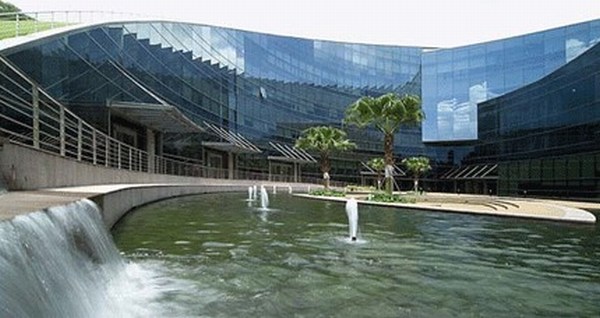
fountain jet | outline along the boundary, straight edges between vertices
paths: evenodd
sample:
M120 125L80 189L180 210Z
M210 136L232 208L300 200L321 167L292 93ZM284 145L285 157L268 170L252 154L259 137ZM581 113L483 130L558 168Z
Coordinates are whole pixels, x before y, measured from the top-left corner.
M254 187L250 186L248 188L248 197L247 201L253 201L253 188Z
M255 184L253 187L253 200L256 200L258 195L257 187Z
M264 210L268 209L269 201L267 192L264 186L261 186L261 208Z
M356 199L352 198L351 198L347 200L346 205L346 211L348 219L349 225L349 234L350 238L353 242L357 240L357 235L358 213L358 205Z

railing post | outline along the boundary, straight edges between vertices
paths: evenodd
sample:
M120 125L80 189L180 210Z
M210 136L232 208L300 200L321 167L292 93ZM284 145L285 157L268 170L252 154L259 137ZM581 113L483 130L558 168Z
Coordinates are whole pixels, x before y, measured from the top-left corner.
M97 148L96 131L94 128L92 131L92 160L94 165L98 164L97 163Z
M132 168L133 158L132 149L133 148L129 147L128 156L129 154L129 169L131 172Z
M15 22L15 36L18 37L20 32L19 31L20 26L19 13L16 13Z
M142 162L143 158L142 152L140 149L138 152L138 171L143 171L143 160Z
M34 30L36 32L38 32L39 28L38 30L38 20L39 22L38 16L38 12L35 13Z
M121 169L121 143L119 142L117 142L117 165L118 169Z
M59 135L60 141L60 154L63 158L64 157L66 153L66 144L65 123L65 111L64 107L61 103L59 106L59 117L60 115L59 122L59 129L60 137Z
M105 166L107 167L109 166L110 158L110 145L108 136L105 135Z
M82 142L83 136L82 121L79 117L78 119L78 125L77 144L77 160L80 161L82 160L82 152L83 140Z
M33 145L35 149L40 149L40 133L39 116L40 112L39 107L39 93L37 85L32 85L32 91L33 123Z

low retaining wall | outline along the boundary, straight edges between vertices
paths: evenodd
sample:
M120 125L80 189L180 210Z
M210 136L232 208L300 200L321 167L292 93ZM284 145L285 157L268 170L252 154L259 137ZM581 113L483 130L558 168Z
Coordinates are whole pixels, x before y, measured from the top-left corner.
M247 190L247 185L164 185L159 186L139 186L127 188L103 194L95 195L89 198L100 206L103 220L107 229L111 229L127 212L139 206L164 199L186 195L223 192L242 192Z
M56 155L10 143L5 141L0 150L0 178L4 179L9 190L29 190L47 188L103 184L128 183L198 183L202 180L210 180L212 184L227 183L229 180L185 177L115 169L64 158Z

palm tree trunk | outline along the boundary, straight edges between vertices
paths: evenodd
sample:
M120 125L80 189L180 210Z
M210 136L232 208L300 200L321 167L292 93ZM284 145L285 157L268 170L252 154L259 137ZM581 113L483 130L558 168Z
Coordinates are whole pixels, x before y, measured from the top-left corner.
M393 169L387 166L393 166L394 161L393 158L393 151L394 135L392 134L386 133L384 137L384 161L385 159L386 170L393 171ZM387 194L391 195L393 191L393 176L386 174L386 181L385 179Z
M415 177L413 182L414 184L414 191L415 193L419 193L418 188L419 181L418 177Z

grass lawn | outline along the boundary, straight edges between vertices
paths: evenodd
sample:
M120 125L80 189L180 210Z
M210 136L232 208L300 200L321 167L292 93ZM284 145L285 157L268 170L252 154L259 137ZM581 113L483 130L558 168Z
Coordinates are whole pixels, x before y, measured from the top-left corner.
M40 31L51 29L53 27L58 27L67 25L67 23L61 22L55 22L53 25L51 22L28 20L19 21L19 35L24 35ZM0 20L0 40L17 36L16 35L16 25L15 21L4 21Z

